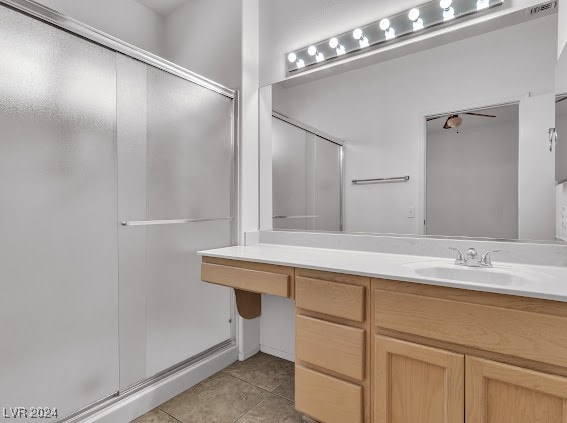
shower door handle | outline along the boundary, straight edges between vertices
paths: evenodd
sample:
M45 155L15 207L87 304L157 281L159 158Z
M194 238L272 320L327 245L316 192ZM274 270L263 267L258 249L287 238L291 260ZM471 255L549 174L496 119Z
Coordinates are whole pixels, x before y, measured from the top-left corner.
M230 221L234 219L231 217L221 217L217 218L207 218L185 219L157 220L122 221L119 223L123 226L140 226L163 225L176 224L197 223L201 222L222 221Z

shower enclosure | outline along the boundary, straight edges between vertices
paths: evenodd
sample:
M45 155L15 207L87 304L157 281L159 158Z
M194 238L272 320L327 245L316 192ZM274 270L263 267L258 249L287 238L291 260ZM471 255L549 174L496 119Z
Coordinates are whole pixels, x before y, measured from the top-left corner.
M277 230L296 230L301 229L325 231L343 231L343 155L344 143L305 124L273 111L272 126L272 171L273 197L273 227Z
M232 245L235 238L235 93L167 62L83 28L77 23L65 20L62 31L55 16L33 7L26 12L0 3L0 206L0 338L2 342L0 366L0 407L54 407L62 419L196 358L234 343L232 295L229 289L201 283L197 250Z

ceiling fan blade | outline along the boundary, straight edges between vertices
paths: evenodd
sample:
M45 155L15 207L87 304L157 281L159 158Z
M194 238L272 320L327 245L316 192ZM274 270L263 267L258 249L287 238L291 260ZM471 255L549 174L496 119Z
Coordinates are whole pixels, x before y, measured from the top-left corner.
M436 117L429 117L425 120L428 122L434 120L439 119L445 116L438 116Z
M562 98L561 98L557 100L556 99L556 103L559 103L565 100L567 100L567 96Z
M451 126L449 126L449 121L451 118L450 116L446 121L443 127L443 129L451 129Z
M467 112L463 114L476 116L483 117L496 118L496 116L495 115L491 115L479 113L471 112Z

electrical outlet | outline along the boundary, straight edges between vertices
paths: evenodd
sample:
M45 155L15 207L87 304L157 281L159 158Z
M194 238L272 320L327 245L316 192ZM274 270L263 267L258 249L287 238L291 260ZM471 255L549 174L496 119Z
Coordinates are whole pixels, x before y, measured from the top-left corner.
M416 211L415 207L410 207L408 211L408 218L415 218L416 216Z

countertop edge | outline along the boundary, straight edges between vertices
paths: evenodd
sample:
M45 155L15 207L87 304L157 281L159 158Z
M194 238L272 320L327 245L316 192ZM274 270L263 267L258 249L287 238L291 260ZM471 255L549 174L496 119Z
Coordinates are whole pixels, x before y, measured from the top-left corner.
M242 257L231 254L221 253L205 250L203 251L198 251L197 255L204 257L218 258L238 261L262 263L283 266L304 268L305 269L347 274L378 279L383 279L421 284L423 285L438 286L472 291L492 293L538 299L561 302L567 303L567 295L553 294L529 290L523 290L519 287L507 288L495 285L488 285L464 282L452 282L438 279L422 277L409 277L393 274L364 272L337 266L336 267L311 265L287 260L276 260L248 257ZM307 248L305 247L296 247L299 248Z

